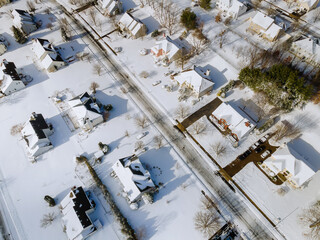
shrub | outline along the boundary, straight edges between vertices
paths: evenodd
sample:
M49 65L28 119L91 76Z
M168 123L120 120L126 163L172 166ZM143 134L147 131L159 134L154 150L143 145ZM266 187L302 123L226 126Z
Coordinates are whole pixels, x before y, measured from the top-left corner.
M189 8L185 8L187 9L184 9L180 17L180 21L187 30L191 30L196 28L197 26L197 15Z
M160 31L159 33L158 29L157 29L153 31L151 35L151 37L156 37L160 35Z
M211 8L211 0L200 0L199 2L199 6L204 9L206 10L210 10Z
M222 21L221 13L219 12L217 16L215 18L215 22L217 22L217 23Z

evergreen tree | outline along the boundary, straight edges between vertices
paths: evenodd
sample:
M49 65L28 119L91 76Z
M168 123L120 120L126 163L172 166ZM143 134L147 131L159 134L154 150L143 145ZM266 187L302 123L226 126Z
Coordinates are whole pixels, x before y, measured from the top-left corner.
M187 30L191 30L196 28L197 26L197 15L189 8L185 8L187 9L184 9L180 17L180 22L184 25Z
M18 43L22 44L26 42L27 40L27 39L22 31L14 26L12 26L12 30L15 38Z

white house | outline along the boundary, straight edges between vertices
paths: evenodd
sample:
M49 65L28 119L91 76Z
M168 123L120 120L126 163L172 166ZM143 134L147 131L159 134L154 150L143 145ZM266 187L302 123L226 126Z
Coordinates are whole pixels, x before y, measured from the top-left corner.
M141 199L142 195L155 189L155 186L151 178L149 171L144 168L141 163L139 159L136 155L131 155L133 156L126 157L119 160L112 166L112 168L117 177L118 177L124 188L124 192L126 193L130 203L136 202Z
M101 105L96 99L92 97L86 92L73 98L68 102L70 106L75 114L77 119L77 121L81 127L87 130L89 130L96 126L104 121L103 114L102 106Z
M93 223L89 215L90 213L94 212L95 206L95 202L89 199L87 195L84 191L82 187L73 187L71 190L61 202L62 221L65 228L65 231L69 240L80 240L85 239L89 236L95 232L100 224L99 220Z
M178 43L177 42L172 40L168 35L164 40L156 42L156 44L155 46L151 48L151 55L153 55L157 62L160 58L161 60L165 58L166 58L170 61L169 62L175 61L178 58L182 51L182 46Z
M32 157L30 158L35 158L53 148L53 146L49 138L49 136L53 134L54 131L52 125L47 123L46 121L41 114L32 113L31 117L30 117L29 121L27 121L23 128L21 132L24 140L26 141L26 145L28 156Z
M32 39L32 49L44 68L49 72L53 72L57 70L65 65L65 63L61 57L54 48L52 44L47 40L46 39L34 38L36 39Z
M38 29L34 20L34 17L27 12L23 10L20 10L16 9L12 11L13 18L13 22L14 26L22 30L24 33L29 34L34 31Z
M211 78L210 75L210 71L209 69L205 70L199 67L195 66L194 67L193 69L186 70L175 76L174 75L174 79L178 82L180 86L186 86L192 89L198 97L200 97L212 90L214 83Z
M293 42L290 50L303 60L304 60L314 65L319 65L320 61L320 40L315 38L316 39L308 38L304 38Z
M26 87L24 83L21 79L18 73L15 64L12 62L8 62L5 58L2 63L0 65L0 79L2 82L1 87L0 85L1 91L4 95L8 95L12 93L20 90Z
M245 13L247 11L247 7L241 2L238 0L217 0L216 3L216 7L220 10L227 14L231 17L236 19L237 18L241 15Z
M102 9L105 10L105 14L109 15L110 16L114 15L118 13L122 12L122 2L118 0L99 0L98 2Z
M4 54L7 50L8 44L7 40L0 34L0 55Z
M311 178L318 170L312 166L310 162L293 149L286 144L278 149L267 159L263 162L262 166L265 167L271 171L276 175L278 174L282 177L279 178L288 183L294 188L301 188L303 184Z
M132 14L128 12L125 12L123 16L120 19L118 23L119 26L121 30L127 32L135 39L146 35L147 31L147 29L144 23L143 23L138 19L132 16Z
M281 27L276 24L275 25L274 19L260 12L256 12L258 13L251 19L251 22L248 28L249 31L252 31L256 33L263 38L271 42L276 40L280 34L282 29Z
M229 139L233 141L233 142L237 142L249 134L253 130L256 125L244 112L239 109L237 110L225 102L222 102L212 113L209 118L221 131L230 131Z

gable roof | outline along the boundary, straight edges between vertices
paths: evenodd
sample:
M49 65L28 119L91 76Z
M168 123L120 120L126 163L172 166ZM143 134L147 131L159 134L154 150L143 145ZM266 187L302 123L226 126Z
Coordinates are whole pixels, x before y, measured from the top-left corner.
M202 69L196 66L194 66L194 68L182 72L178 75L174 77L180 84L180 85L184 83L190 84L193 88L195 92L200 93L204 90L208 89L211 85L211 88L214 84L210 78L210 76L206 76L205 74L206 74Z
M252 130L255 126L256 124L252 121L249 120L245 114L237 110L225 102L222 102L212 113L213 116L220 120L223 119L225 120L228 127L232 132L236 134L239 140Z
M80 234L85 236L87 234L83 234L83 230L89 226L93 225L91 220L87 213L89 210L94 208L94 207L89 200L86 194L81 186L77 188L73 188L65 198L61 202L62 211L63 215L62 219L66 227L66 232L69 239L74 239ZM86 233L89 233L95 230L94 225L90 231Z
M9 75L12 79L14 81L21 81L21 79L16 70L16 67L14 63L13 62L9 62L5 59L3 59L3 63L2 61L1 65L3 73Z
M267 16L260 12L256 12L258 13L252 18L252 22L260 26L264 29L268 29L274 21L275 20L268 16Z
M281 171L285 170L289 171L292 175L291 179L295 181L299 187L300 186L309 179L313 176L318 169L315 169L311 164L307 162L307 160L294 150L286 145L285 147L277 149L269 158L264 161L264 165L265 164L276 174Z
M150 173L142 165L138 157L132 154L131 156L120 159L112 166L113 169L116 174L124 187L124 190L128 195L130 202L135 201L138 196L143 192L151 188L156 187L151 179Z
M156 45L150 49L157 54L158 52L158 51L162 50L164 55L167 55L170 61L170 59L183 47L177 43L177 42L173 40L168 36L166 36L166 37L164 40L156 42Z
M120 18L119 23L123 24L134 36L144 25L140 20L132 16L129 12L125 12L123 16Z
M310 55L314 55L314 57L316 60L320 60L320 43L319 39L306 38L304 39L295 41L293 44L297 47L306 52L310 54Z

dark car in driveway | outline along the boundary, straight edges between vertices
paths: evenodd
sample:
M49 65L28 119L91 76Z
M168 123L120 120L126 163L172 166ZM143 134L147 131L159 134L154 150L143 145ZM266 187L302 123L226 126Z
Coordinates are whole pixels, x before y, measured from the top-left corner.
M244 160L248 155L251 155L249 154L253 151L250 150L248 150L242 154L238 157L240 160Z
M256 153L260 153L262 151L267 147L264 146L260 146L256 148L255 151Z

